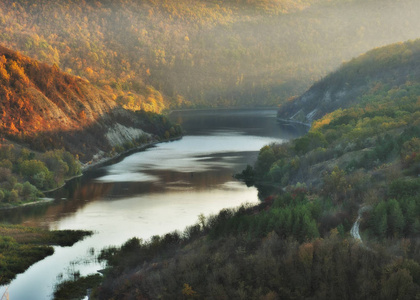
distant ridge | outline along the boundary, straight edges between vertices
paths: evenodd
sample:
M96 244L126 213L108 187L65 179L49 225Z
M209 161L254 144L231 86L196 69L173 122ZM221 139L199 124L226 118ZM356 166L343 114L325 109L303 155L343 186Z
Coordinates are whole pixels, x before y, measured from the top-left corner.
M320 81L316 83L306 92L302 95L282 105L278 112L278 118L308 123L321 118L328 113L340 108L344 109L354 105L360 101L360 97L372 90L377 89L379 85L383 86L386 85L390 88L409 82L420 82L420 39L417 40L394 44L372 50L344 64L336 71L330 74Z

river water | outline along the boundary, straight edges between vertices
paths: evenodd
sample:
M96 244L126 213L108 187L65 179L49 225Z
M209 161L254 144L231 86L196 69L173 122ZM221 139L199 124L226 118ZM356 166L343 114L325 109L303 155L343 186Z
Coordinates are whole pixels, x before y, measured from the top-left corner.
M40 300L51 299L55 285L61 281L70 278L76 271L85 276L103 268L95 259L100 250L111 245L120 245L132 237L137 237L147 240L152 236L182 229L197 222L199 214L209 215L215 214L223 208L236 207L244 203L258 203L258 191L253 187L248 187L232 178L233 174L245 168L247 164L253 164L261 147L272 142L282 142L303 134L308 129L298 125L277 123L275 110L205 110L195 111L173 112L169 117L175 122L181 123L186 135L180 140L159 144L146 150L132 154L110 164L88 172L81 177L71 181L63 188L51 195L55 200L47 204L21 208L5 212L0 215L2 222L6 222L53 229L82 229L91 230L96 233L71 247L55 247L55 253L30 267L25 273L18 275L8 288L10 299L15 300L25 299ZM1 297L6 287L0 287Z

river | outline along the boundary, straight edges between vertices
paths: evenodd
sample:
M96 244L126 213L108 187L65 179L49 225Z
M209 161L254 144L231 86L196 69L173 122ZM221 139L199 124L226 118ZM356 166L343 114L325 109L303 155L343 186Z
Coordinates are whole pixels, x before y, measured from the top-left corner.
M249 164L253 164L261 147L272 142L282 142L301 135L308 129L303 126L277 123L275 110L205 110L174 112L169 117L175 122L181 123L186 135L180 140L160 144L117 160L112 163L85 173L82 177L72 180L63 188L48 196L56 199L46 204L21 208L1 213L0 218L4 222L54 229L84 229L94 231L94 235L83 240L70 247L55 247L55 253L30 267L25 273L19 275L10 283L8 291L11 300L27 299L38 300L52 299L53 287L62 280L70 278L75 271L84 276L103 268L95 259L100 250L111 245L120 245L133 236L147 240L152 236L182 229L197 222L199 214L215 214L223 208L236 207L244 203L255 203L259 202L257 190L233 179L231 175L243 169ZM6 287L0 287L1 297Z

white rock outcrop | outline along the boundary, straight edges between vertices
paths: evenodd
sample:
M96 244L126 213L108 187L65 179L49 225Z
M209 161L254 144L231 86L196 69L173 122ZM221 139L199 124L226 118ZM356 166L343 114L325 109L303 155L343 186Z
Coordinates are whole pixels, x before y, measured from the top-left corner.
M111 146L123 145L125 143L130 142L139 138L142 136L146 136L149 137L152 135L138 128L128 127L125 126L118 123L116 123L116 124L109 128L107 133L105 135Z

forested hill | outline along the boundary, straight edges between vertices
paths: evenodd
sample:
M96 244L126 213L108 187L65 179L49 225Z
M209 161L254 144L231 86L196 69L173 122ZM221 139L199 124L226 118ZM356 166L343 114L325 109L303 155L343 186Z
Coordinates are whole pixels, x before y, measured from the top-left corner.
M109 153L119 151L124 147L133 147L133 143L140 143L176 134L175 129L167 128L170 123L164 123L163 117L150 113L127 111L116 104L106 93L91 85L87 81L62 72L56 65L50 66L24 56L19 53L0 46L0 132L2 136L41 151L63 148L79 156L80 160L85 162L92 159L93 155Z
M95 291L101 299L360 299L418 299L420 295L420 116L419 40L374 50L349 63L317 85L321 91L329 88L350 89L352 84L357 87L356 100L347 102L348 108L338 109L313 122L309 132L300 138L281 144L271 144L263 147L254 166L249 166L238 176L254 183L265 198L259 206L223 210L217 215L199 218L198 222L181 233L175 232L153 237L147 242L133 238L121 247L106 249L99 257L108 261L103 282Z
M353 106L363 100L366 95L370 93L372 94L381 89L391 90L393 87L397 87L405 83L410 82L416 83L420 82L420 39L417 40L394 44L372 50L342 65L337 71L330 74L320 81L315 84L305 93L299 97L281 105L278 114L279 118L284 119L289 119L309 123L322 117L326 114L340 108L344 109Z
M69 74L80 76L104 90L118 103L127 108L160 111L166 107L234 106L276 105L288 98L302 93L320 78L338 67L342 62L376 47L410 39L418 38L420 7L418 0L302 0L298 1L282 0L177 0L138 0L116 1L105 0L91 1L61 0L53 1L5 0L0 2L0 42L31 57L58 67Z

